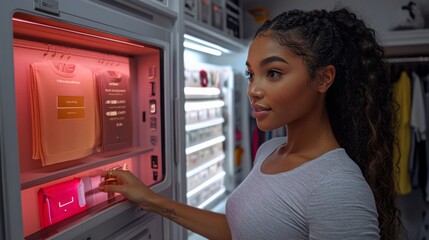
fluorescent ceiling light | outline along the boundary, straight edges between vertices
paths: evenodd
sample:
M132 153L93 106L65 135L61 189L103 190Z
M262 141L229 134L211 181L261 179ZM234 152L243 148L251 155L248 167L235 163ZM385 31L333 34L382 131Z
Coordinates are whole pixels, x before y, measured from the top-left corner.
M183 44L184 47L190 49L202 52L213 55L218 56L222 55L222 53L220 50L212 48L202 45L192 42L185 40Z
M198 43L207 47L213 48L219 50L224 53L228 53L232 52L230 50L213 43L209 42L193 36L186 34L184 34L184 38L191 41Z

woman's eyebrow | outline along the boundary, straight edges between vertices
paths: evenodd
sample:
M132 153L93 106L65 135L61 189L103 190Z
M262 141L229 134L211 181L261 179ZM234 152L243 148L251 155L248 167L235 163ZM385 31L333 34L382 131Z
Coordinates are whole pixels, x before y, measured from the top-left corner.
M262 66L263 66L272 62L282 62L288 64L288 63L289 62L284 59L278 56L270 56L272 57L268 57L262 60L259 65ZM250 64L247 60L246 62L246 66L249 67L250 67Z
M288 64L288 62L284 59L278 56L270 56L272 57L268 57L262 60L259 65L262 66L263 66L272 62L282 62Z

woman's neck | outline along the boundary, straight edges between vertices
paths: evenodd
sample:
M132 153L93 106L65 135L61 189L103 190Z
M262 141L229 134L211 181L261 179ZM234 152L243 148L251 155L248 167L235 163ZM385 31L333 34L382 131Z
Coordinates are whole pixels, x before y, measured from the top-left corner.
M335 137L326 111L321 114L310 116L303 121L297 122L292 123L287 125L287 134L288 140L286 145L282 146L281 152L296 153L307 153L311 155L320 153L324 153L331 150L339 147L339 143L337 141Z

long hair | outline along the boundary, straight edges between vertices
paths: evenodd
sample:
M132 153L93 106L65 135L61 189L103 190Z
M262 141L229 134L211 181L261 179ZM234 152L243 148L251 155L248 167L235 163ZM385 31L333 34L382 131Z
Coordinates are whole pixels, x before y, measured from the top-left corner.
M394 173L395 161L393 157L393 150L397 142L395 132L397 123L395 102L393 98L393 87L387 76L383 50L376 39L374 30L370 29L353 13L347 9L343 8L329 12L325 10L315 10L309 11L293 10L283 13L275 18L264 23L259 29L255 36L268 34L281 44L302 58L307 67L310 79L315 79L318 69L331 64L335 67L336 71L335 79L326 96L327 109L335 137L339 143L360 168L374 195L378 213L378 217L381 239L397 239L400 232L400 213L396 205L397 195L394 182Z

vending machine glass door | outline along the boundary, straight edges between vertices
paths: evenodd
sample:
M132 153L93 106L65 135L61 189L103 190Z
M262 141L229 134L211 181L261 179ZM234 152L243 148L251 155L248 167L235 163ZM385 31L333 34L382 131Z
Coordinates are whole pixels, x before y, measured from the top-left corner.
M103 193L98 190L99 183L105 180L99 174L110 169L120 169L129 170L142 179L148 186L154 186L162 182L165 176L163 97L163 48L140 40L93 28L18 12L13 15L13 49L18 138L23 227L24 236L29 239L45 238L86 221L98 213L125 200L120 195Z

